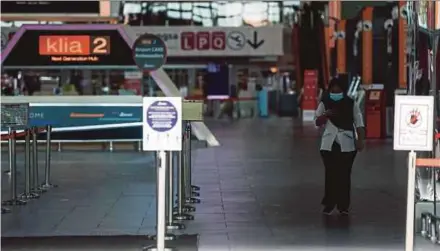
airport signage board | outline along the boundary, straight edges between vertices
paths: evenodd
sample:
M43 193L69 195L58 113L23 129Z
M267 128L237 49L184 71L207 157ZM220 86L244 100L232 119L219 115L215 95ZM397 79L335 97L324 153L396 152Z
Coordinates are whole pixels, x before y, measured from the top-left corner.
M164 41L167 48L168 57L256 57L281 56L284 54L283 45L283 26L259 27L209 27L187 26L150 26L138 27L126 26L125 28L133 42L139 37L146 33L156 35Z
M37 30L31 29L25 31L13 48L3 63L3 65L8 67L33 66L43 67L60 66L134 66L131 49L124 39L117 30Z
M393 140L394 150L409 151L433 151L434 129L434 96L417 96L395 95L395 100L394 131L394 138Z
M145 34L136 39L133 46L133 57L135 62L141 71L152 71L156 70L160 68L165 64L167 55L167 49L165 43L158 37L154 35L150 34Z

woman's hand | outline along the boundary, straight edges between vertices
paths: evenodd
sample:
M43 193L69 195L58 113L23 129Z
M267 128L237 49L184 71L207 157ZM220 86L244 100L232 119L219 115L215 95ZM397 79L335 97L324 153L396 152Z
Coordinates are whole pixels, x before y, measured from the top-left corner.
M328 110L326 110L323 115L328 118L334 116L335 116L336 113L332 110L330 109Z
M364 150L365 145L364 140L356 139L355 143L356 147L356 149L358 152L362 152L363 148Z
M316 118L315 123L315 125L319 127L322 126L327 123L328 117L324 114Z

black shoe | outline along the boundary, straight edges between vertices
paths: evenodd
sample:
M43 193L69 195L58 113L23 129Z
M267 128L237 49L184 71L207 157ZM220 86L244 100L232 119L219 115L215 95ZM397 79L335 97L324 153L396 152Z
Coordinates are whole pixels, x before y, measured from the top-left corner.
M329 206L325 206L327 207L324 207L323 212L324 215L331 215L333 213L334 209L334 207Z
M339 214L342 216L348 216L349 214L349 210L339 210Z

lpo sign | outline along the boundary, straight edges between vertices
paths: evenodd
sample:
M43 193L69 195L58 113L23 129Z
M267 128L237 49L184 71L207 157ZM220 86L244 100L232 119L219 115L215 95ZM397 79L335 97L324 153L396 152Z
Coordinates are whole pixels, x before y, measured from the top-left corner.
M181 49L184 50L224 50L226 46L226 36L225 32L219 31L211 32L206 31L202 32L181 32Z

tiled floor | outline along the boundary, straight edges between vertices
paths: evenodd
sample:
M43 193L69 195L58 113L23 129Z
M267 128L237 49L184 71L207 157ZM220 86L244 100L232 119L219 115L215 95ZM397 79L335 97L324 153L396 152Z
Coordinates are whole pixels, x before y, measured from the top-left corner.
M208 124L220 141L221 147L199 150L193 153L193 178L196 185L200 186L202 203L196 206L195 221L185 223L187 228L183 233L200 233L200 250L206 251L225 250L375 250L403 250L405 214L405 199L406 183L405 156L400 153L393 153L391 144L375 142L369 143L365 152L358 155L353 173L353 214L347 218L330 217L326 219L321 216L319 204L323 188L323 169L317 149L318 143L316 130L310 126L300 126L288 119L269 119L265 120L244 120L233 122L212 122ZM54 235L154 234L155 216L154 196L155 188L155 174L151 155L132 152L61 152L53 155L53 180L61 186L24 207L14 209L14 213L2 216L2 236ZM439 246L434 246L418 238L417 250L438 250ZM7 196L7 176L3 176L3 196Z

